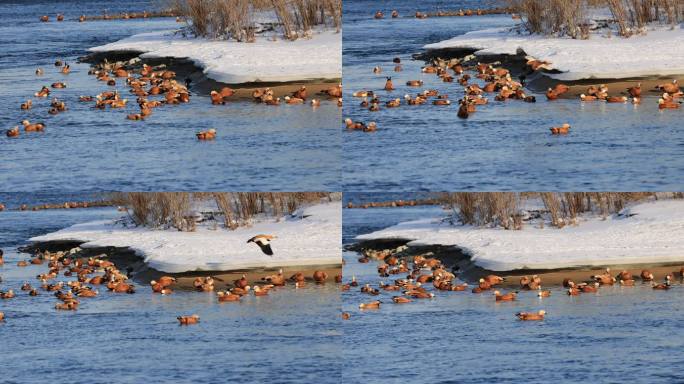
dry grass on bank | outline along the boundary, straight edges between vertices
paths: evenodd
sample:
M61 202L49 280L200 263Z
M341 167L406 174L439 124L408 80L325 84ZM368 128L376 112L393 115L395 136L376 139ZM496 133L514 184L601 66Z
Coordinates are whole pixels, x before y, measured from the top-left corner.
M455 192L453 193L443 193L440 197L441 202L450 209L462 224L479 226L502 227L506 229L522 229L523 223L522 203L527 199L539 198L543 203L551 225L558 228L576 222L577 217L584 213L593 212L604 217L620 212L628 203L647 199L670 198L684 198L682 193L623 192L569 192L565 193L547 192L527 192L523 193L505 192Z
M278 30L285 38L293 40L306 35L315 26L322 25L335 28L339 31L341 26L342 8L342 0L169 0L171 9L182 16L188 23L189 27L195 35L204 37L233 39L242 42L253 42L256 37L257 29L256 20L259 15L272 15L277 19Z
M219 192L207 193L171 192L131 192L113 194L112 199L119 205L126 207L132 221L138 226L167 229L174 228L180 231L194 231L196 227L196 218L193 214L193 204L209 203L214 202L220 212L216 212L226 228L233 230L241 226L249 225L252 219L258 215L265 215L271 217L280 217L285 214L289 214L304 204L340 200L339 194L323 192Z
M684 20L684 0L506 0L507 5L511 7L522 16L524 28L531 33L537 34L564 36L585 39L589 38L589 22L588 17L590 8L604 8L610 10L614 20L617 34L626 37L642 32L648 23L660 23L674 25Z

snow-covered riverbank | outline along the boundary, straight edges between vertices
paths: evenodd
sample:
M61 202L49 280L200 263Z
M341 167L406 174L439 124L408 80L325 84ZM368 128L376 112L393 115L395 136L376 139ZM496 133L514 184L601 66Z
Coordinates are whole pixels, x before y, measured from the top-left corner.
M327 30L314 32L311 38L301 38L295 41L287 41L279 38L274 41L264 38L259 38L253 43L244 43L232 41L184 37L175 31L165 31L139 34L108 44L88 49L95 53L112 52L141 52L141 58L183 58L189 60L202 69L207 77L216 81L232 84L252 82L276 82L305 81L321 79L340 79L342 62L341 51L342 34Z
M522 230L505 230L501 228L479 228L471 226L450 225L436 218L407 222L375 232L358 236L357 240L400 239L412 240L407 245L441 245L458 247L471 256L472 262L485 269L496 271L508 271L520 269L552 269L612 265L648 264L684 262L684 200L660 200L632 205L617 215L603 219L594 215L588 215L581 218L578 226L569 226L559 229L548 226L542 228L535 224L526 224Z
M660 26L651 28L646 35L636 35L629 38L624 38L616 36L608 37L604 34L593 33L588 40L521 34L509 28L486 29L472 32L443 41L423 46L426 50L447 49L474 49L476 55L517 55L521 50L525 54L539 60L550 62L550 67L562 73L549 73L548 76L558 80L570 81L584 79L610 79L680 75L684 74L684 31L678 26L672 30L668 27Z
M199 225L195 232L181 232L175 229L159 230L137 227L128 227L109 221L98 221L74 225L56 232L31 238L32 242L80 241L82 248L115 247L125 247L134 250L150 267L164 272L175 273L194 271L227 271L241 269L292 266L341 265L341 202L333 202L300 209L294 215L279 219L267 219L256 221L251 227L242 227L232 231L221 228L213 228L207 225ZM269 234L278 236L272 243L273 256L266 256L257 246L245 241L258 234Z

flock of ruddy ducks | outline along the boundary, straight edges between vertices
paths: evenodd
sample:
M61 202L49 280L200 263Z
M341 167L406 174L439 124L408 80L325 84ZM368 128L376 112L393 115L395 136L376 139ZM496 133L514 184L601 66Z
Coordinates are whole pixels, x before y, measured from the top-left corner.
M134 59L127 62L118 62L110 63L105 61L94 66L88 73L108 86L115 87L118 81L124 81L133 95L137 97L136 101L140 112L125 115L128 120L144 120L150 116L155 109L167 105L173 105L190 102L190 93L188 89L191 80L187 79L183 85L176 80L176 73L167 69L163 64L154 68L144 63L139 70L132 67L138 60ZM95 96L79 96L78 101L84 103L92 102L97 110L127 108L128 99L121 96L117 89L102 92ZM253 90L254 101L268 105L279 105L281 99L274 96L273 90L269 88ZM286 104L304 104L309 96L305 86L302 86L283 99ZM210 92L211 104L225 104L228 99L235 94L235 90L225 87L220 90ZM37 98L48 98L54 89L62 89L67 87L66 82L54 82L50 87L44 86L33 96ZM320 91L321 95L336 99L339 107L342 102L342 91L341 84ZM56 115L68 110L66 102L55 97L51 101L48 114ZM43 132L46 126L43 122L32 123L23 119L22 124L25 132ZM212 128L208 130L196 132L197 140L212 140L216 138L216 129ZM71 71L70 64L57 60L55 64L61 74L68 75ZM16 126L6 131L6 137L19 137L20 127ZM33 108L33 100L29 99L20 105L20 110L29 110ZM313 99L309 101L313 108L320 106L320 99ZM35 72L36 76L43 76L44 70L39 68ZM153 101L152 97L162 97Z
M118 80L124 79L132 94L136 95L140 112L126 115L129 120L141 120L152 114L152 110L163 105L170 105L189 102L190 96L186 86L178 83L175 79L176 75L173 71L165 70L163 66L153 68L145 64L136 75L133 70L127 69L125 63L120 62L112 63L106 61L96 65L89 71L89 75L95 76L97 80L104 83L108 86L116 86ZM122 97L116 89L112 91L104 91L95 96L79 96L78 101L84 103L93 103L96 109L104 110L108 108L113 109L122 109L127 107L128 99ZM68 111L66 102L54 96L47 114L55 115ZM66 82L54 82L50 88L44 86L33 96L37 98L49 98L52 89L63 89L67 87ZM45 123L38 123L32 124L25 119L22 123L26 132L44 131ZM70 64L57 60L54 65L58 68L60 73L67 75L71 72ZM5 132L8 137L14 137L19 136L19 126ZM30 99L20 105L22 110L28 110L33 108L33 100ZM164 100L150 100L147 96L155 96L162 95ZM36 76L44 75L44 70L40 68L35 71ZM149 85L149 89L144 88Z
M465 119L476 112L478 107L488 104L489 100L485 95L494 95L495 101L519 100L532 103L536 102L536 96L525 94L523 76L520 81L513 80L509 70L499 66L498 63L487 63L467 64L475 57L471 55L460 59L456 58L447 60L438 58L420 69L423 74L434 74L446 83L457 82L463 87L464 96L459 99L457 117ZM354 92L353 96L362 99L360 106L372 112L380 111L383 104L385 108L397 108L403 105L414 106L430 103L436 106L448 106L452 104L448 94L441 94L436 88L419 91L414 97L407 93L403 98L391 98L387 101L381 100L374 90L362 90ZM656 90L663 92L658 101L659 109L678 109L683 95L676 80L657 85ZM580 97L581 102L602 101L609 103L626 103L631 99L626 96L610 96L606 85L591 86ZM376 122L361 122L346 118L345 123L347 129L374 133L378 128ZM554 88L549 88L545 94L548 100L556 100L571 89L566 84L557 84ZM641 104L641 83L626 90L634 104ZM550 63L528 58L527 66L532 72L548 68ZM566 123L549 129L553 135L569 134L570 124ZM387 77L384 89L389 95L396 90L392 77ZM423 86L423 80L407 80L405 86L419 88ZM393 59L394 72L402 72L401 59L397 57ZM379 65L372 70L376 74L381 75L384 71ZM476 83L475 78L484 81L483 85Z
M497 14L510 13L510 10L505 8L495 8L493 9L460 9L457 11L448 11L440 10L432 14L435 17L441 17L454 16L458 17L479 16ZM418 19L426 19L431 16L427 12L416 11L412 16ZM374 19L385 19L385 14L383 11L377 10L374 15ZM390 15L393 19L401 17L397 10L392 10ZM512 14L513 19L519 19L518 15Z
M55 305L56 310L76 311L81 304L81 300L98 296L100 292L94 287L103 286L115 294L135 294L136 288L130 281L128 276L120 271L113 262L106 260L107 254L91 257L79 257L80 248L74 248L68 251L51 252L47 251L37 253L31 260L22 260L17 263L18 267L47 264L48 272L35 276L39 284L35 287L28 282L22 284L19 290L33 297L38 296L45 292L51 293L59 300ZM325 284L328 277L327 272L316 270L310 278L300 271L287 278L280 269L278 273L262 277L260 281L251 285L244 274L240 279L235 279L227 290L216 290L216 281L221 279L209 276L194 278L193 287L197 292L215 292L218 303L231 302L238 302L251 292L255 296L266 296L273 289L291 284L296 288L305 288L308 280L318 284ZM171 276L162 276L150 282L150 289L154 294L171 295L177 278ZM176 317L181 325L195 324L200 320L198 315L185 316ZM6 291L0 290L0 299L9 300L17 296L12 288ZM65 281L57 281L61 275L65 277L75 277L77 280ZM0 249L0 266L4 265L3 253ZM338 275L333 278L337 283L341 282L342 276ZM5 319L4 313L0 312L0 322Z
M517 301L518 291L512 291L503 293L495 288L505 282L504 277L491 274L479 279L478 284L471 289L467 283L455 284L456 275L445 269L440 260L428 254L409 257L398 257L398 253L407 248L401 247L394 250L364 250L358 261L366 264L373 259L380 261L377 270L380 278L388 278L393 275L406 274L405 278L395 279L393 283L379 282L377 289L369 284L360 286L360 292L376 297L383 292L400 292L403 294L391 297L392 303L405 304L417 299L432 299L436 295L428 289L431 282L432 289L442 291L465 291L470 289L472 293L478 294L491 291L495 302ZM608 267L602 274L590 276L587 281L575 282L570 279L564 279L563 284L568 295L575 296L585 293L595 293L603 286L610 286L618 283L623 286L635 286L636 279L629 271L623 270L614 277ZM684 266L679 270L666 275L662 283L656 283L656 277L648 270L643 270L638 278L643 282L650 283L653 290L668 290L675 278L684 279ZM551 291L542 289L542 280L539 275L520 277L520 290L536 291L538 297L542 298L551 296ZM542 310L536 312L516 312L516 317L522 320L543 320L546 312ZM359 310L379 309L383 302L377 300L359 304ZM359 285L354 275L351 282L343 285L342 290L348 290ZM349 319L352 315L345 311L342 318Z
M21 204L18 209L20 211L38 211L42 210L63 209L88 208L110 206L113 204L108 201L102 201L72 201L61 203L49 203L30 206L26 204ZM0 202L0 212L4 211L6 208L4 204Z
M102 16L87 16L82 14L78 18L78 22L84 22L88 20L117 20L140 19L138 18L146 19L152 17L169 17L176 16L176 21L180 22L183 20L174 13L169 11L155 12L141 11L143 12L126 12L119 14L115 14L111 15L105 12ZM50 22L50 15L42 15L39 19L40 21L45 23ZM56 21L61 22L65 20L65 17L63 13L58 13L55 17Z

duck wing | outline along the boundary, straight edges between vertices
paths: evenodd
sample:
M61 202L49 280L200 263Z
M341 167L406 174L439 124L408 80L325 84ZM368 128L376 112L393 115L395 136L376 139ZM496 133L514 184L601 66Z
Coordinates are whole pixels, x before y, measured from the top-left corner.
M263 253L264 253L267 255L271 256L274 254L270 245L270 243L262 243L259 241L257 241L256 244L259 245L259 246Z

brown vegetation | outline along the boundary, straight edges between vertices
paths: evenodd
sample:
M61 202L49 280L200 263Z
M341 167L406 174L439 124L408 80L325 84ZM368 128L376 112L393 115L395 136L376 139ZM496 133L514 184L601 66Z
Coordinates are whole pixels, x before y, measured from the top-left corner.
M342 4L341 0L171 0L171 6L173 11L183 16L193 33L198 36L214 38L226 38L244 42L254 42L256 31L255 17L257 13L265 14L272 13L278 21L278 27L282 28L282 35L286 38L293 40L306 35L314 26L321 25L331 26L339 30L341 26L341 16Z
M183 231L195 231L196 217L191 214L192 203L213 200L223 216L223 222L225 227L232 230L249 224L251 219L258 214L264 214L273 217L278 217L292 212L304 203L319 203L322 199L333 200L339 200L338 194L323 192L225 192L203 193L175 192L130 192L113 194L114 201L127 208L130 218L136 225L154 228L173 228Z
M629 202L642 200L650 198L657 199L664 196L668 198L683 198L682 193L623 192L526 192L522 193L504 192L454 192L456 193L442 193L441 198L442 203L453 211L454 215L462 224L480 226L502 227L506 229L522 229L523 219L521 209L522 201L531 198L539 198L543 202L545 209L542 213L548 216L551 225L560 228L566 225L576 223L576 219L581 213L594 212L605 218L610 215L620 212Z
M589 37L589 26L587 18L587 12L590 7L604 7L610 10L617 28L617 33L621 36L628 37L636 33L641 33L647 24L656 22L674 25L684 19L684 0L524 0L506 0L511 8L522 16L524 26L530 33L539 34L550 34L585 39Z

